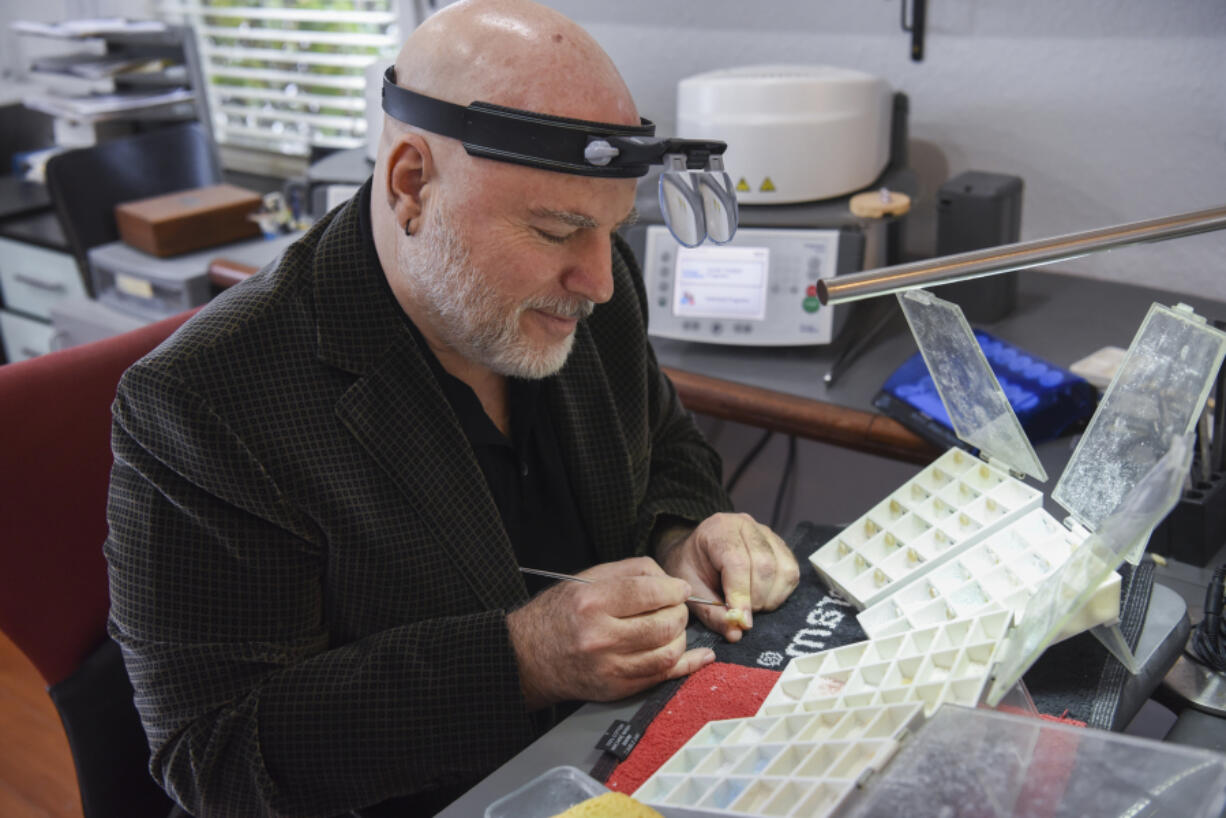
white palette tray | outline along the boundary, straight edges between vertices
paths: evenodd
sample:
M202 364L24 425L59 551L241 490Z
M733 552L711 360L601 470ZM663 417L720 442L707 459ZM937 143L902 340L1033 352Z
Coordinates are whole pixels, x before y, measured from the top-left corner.
M1020 519L967 547L965 551L883 600L873 604L856 616L861 626L870 639L882 637L996 609L1007 609L1019 615L1039 584L1054 573L1084 540L1088 533L1069 531L1041 507L1025 513ZM1060 638L1118 620L1121 578L1114 572L1062 633Z
M763 716L802 712L836 712L858 706L920 703L928 716L945 701L975 707L983 695L1000 644L1012 620L1012 612L999 610L981 615L952 621L881 639L869 640L790 660L758 711Z
M955 447L948 451L855 522L810 555L810 561L821 576L858 608L867 608L1041 505L1041 493L997 468Z
M700 810L703 814L769 816L803 816L817 818L828 815L845 800L868 770L880 770L896 752L900 736L916 729L922 721L921 704L910 704L857 708L840 712L807 713L770 717L763 716L711 722L704 726L632 795L638 800L662 808L677 806Z

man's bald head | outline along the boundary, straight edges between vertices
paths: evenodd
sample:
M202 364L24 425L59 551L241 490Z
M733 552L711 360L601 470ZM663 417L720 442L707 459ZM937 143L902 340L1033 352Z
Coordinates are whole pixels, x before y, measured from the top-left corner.
M397 84L423 94L463 106L479 101L551 115L635 126L641 122L632 97L611 59L585 30L561 14L532 0L462 0L429 17L407 39L395 63ZM374 173L373 200L393 204L394 168L404 154L406 134L422 163L419 181L434 180L439 191L450 190L460 197L472 189L522 178L522 173L550 173L468 156L460 142L410 126L386 115ZM375 207L373 221L376 243L386 250L395 228L404 230L406 210L394 219L385 209Z
M636 125L639 121L633 100L611 59L582 28L556 11L529 0L463 0L430 17L408 38L396 61L398 83L413 90L464 106L478 100L552 115Z

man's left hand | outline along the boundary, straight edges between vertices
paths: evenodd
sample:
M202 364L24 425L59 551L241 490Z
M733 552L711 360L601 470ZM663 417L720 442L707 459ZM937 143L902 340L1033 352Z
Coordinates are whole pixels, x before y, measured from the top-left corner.
M690 603L691 610L708 628L723 635L730 642L738 641L746 628L752 627L752 612L775 609L785 601L799 583L799 567L789 548L772 530L743 513L718 513L709 517L689 532L665 533L658 548L658 561L668 574L685 580L692 586L694 596L725 599L726 607Z

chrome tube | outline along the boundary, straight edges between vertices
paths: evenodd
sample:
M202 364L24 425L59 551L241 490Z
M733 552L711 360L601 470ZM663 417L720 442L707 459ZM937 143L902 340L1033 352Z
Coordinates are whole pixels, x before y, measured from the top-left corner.
M1050 238L1023 242L872 270L817 281L818 297L822 304L836 304L908 290L965 280L1077 258L1106 249L1226 229L1226 205L1209 209Z

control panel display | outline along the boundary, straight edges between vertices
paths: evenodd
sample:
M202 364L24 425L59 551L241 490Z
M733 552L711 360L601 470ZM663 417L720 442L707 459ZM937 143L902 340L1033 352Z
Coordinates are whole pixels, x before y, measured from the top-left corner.
M762 320L765 316L769 262L769 249L765 247L701 246L693 248L678 247L672 312L675 316Z
M831 343L841 325L842 310L821 305L817 296L818 280L859 269L864 243L860 233L837 229L741 227L730 244L686 248L679 245L662 225L648 225L643 228L642 265L648 296L649 332L652 336L711 343L762 346L818 345Z

